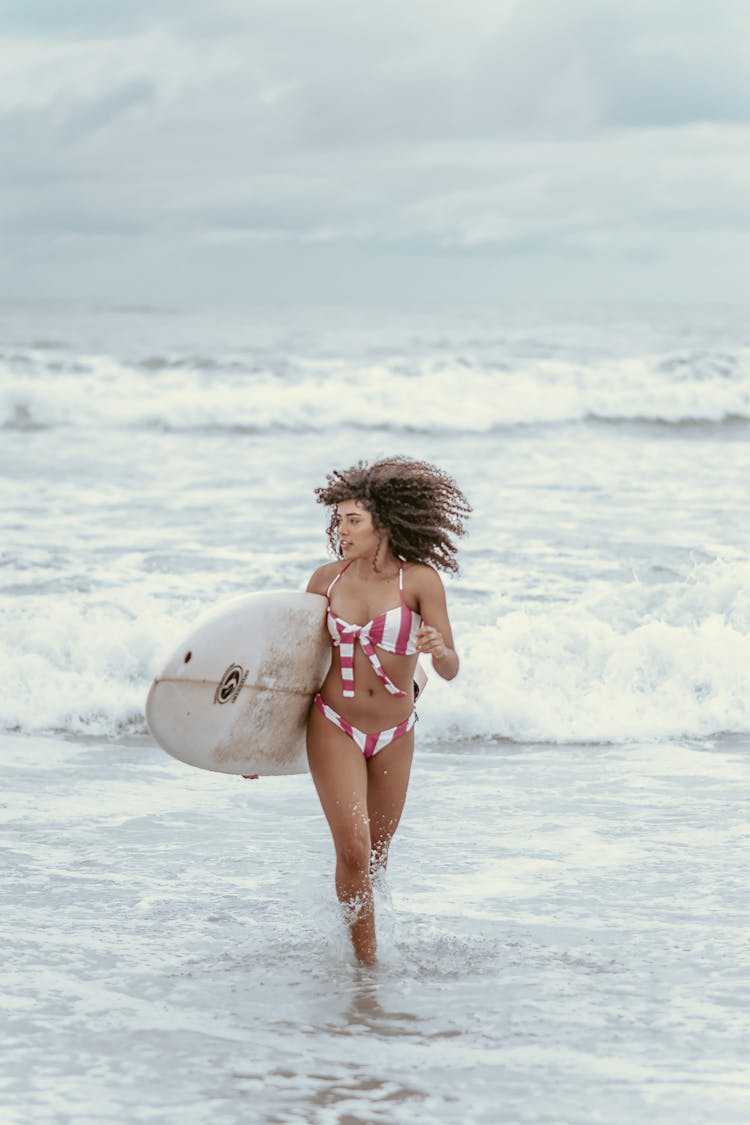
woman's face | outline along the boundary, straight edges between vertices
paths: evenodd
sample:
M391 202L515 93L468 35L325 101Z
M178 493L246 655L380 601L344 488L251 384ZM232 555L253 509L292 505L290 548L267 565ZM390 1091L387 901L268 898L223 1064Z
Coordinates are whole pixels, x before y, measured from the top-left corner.
M365 506L356 500L347 500L337 504L337 534L342 557L349 561L361 558L372 559L376 554L381 538L375 527L372 516Z

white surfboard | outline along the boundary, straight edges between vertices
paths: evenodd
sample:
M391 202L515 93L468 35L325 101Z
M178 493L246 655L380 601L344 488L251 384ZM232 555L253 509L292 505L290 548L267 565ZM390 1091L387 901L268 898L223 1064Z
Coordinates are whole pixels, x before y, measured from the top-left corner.
M308 771L305 742L306 723L313 696L322 684L330 664L330 642L325 626L327 599L320 595L290 591L265 591L228 599L198 619L155 677L146 702L146 720L155 740L169 753L180 761L208 770L231 774L284 775ZM421 693L427 678L418 664L414 682Z
M146 704L146 720L156 741L177 759L203 769L232 774L292 774L306 771L305 728L312 697L321 685L330 663L330 646L325 627L326 599L320 595L288 591L265 591L229 599L199 619L154 679Z

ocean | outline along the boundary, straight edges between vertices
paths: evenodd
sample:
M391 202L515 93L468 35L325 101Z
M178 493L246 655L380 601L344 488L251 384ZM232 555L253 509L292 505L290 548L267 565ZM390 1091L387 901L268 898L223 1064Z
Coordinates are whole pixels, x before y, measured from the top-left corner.
M6 1121L368 1122L744 1122L749 1118L747 920L745 811L750 790L750 322L745 306L431 307L165 307L0 303L0 754L5 776L0 841L7 861L8 901L3 910L5 1027L0 1093ZM452 473L474 506L456 577L445 580L462 672L451 684L432 676L421 705L411 793L378 902L381 964L375 971L354 966L336 909L329 836L308 776L246 782L181 766L152 743L142 713L148 685L163 656L201 611L231 595L269 588L301 589L326 556L325 515L312 494L331 468L397 453L431 461Z

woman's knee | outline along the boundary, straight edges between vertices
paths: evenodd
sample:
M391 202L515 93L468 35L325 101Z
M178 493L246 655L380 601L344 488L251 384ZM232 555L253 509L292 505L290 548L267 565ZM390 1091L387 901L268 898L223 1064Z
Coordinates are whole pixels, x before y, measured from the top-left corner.
M369 869L371 848L369 832L362 830L346 834L337 841L337 855L340 862L351 871L365 872Z

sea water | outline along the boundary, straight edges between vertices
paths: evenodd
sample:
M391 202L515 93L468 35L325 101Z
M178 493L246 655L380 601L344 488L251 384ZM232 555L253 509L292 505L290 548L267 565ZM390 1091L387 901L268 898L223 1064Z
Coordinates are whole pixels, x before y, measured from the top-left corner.
M743 963L747 902L742 871L750 721L750 329L745 308L210 308L0 305L0 729L5 788L0 839L8 860L10 899L4 911L6 1030L1 1093L9 1121L358 1121L741 1122L750 1114L744 1059L750 991ZM457 577L446 581L462 674L448 685L433 675L421 706L412 787L378 904L381 963L375 971L355 966L335 908L330 841L309 777L241 781L180 766L152 744L143 719L145 692L162 657L197 614L229 595L270 588L300 589L326 556L325 515L312 494L331 468L397 453L430 460L454 475L474 507Z

